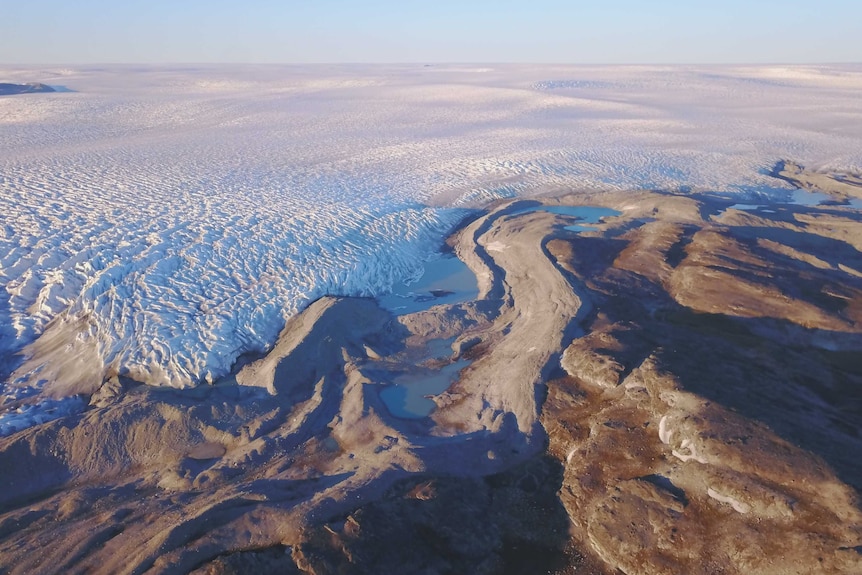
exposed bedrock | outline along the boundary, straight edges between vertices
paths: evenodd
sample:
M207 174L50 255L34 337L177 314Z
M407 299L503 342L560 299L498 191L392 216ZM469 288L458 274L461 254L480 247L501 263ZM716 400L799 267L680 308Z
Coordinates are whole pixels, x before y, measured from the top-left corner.
M322 298L288 321L270 353L243 366L232 379L190 390L157 389L114 377L92 394L88 411L0 438L0 556L4 573L542 573L641 574L862 573L862 513L859 508L862 390L862 216L851 207L777 205L741 212L722 199L648 192L549 197L545 202L607 206L621 212L588 232L567 231L571 217L524 209L537 203L504 203L467 225L449 243L479 278L479 300L396 317L367 298ZM465 362L450 389L431 397L436 407L428 417L393 417L380 395L401 374L440 370Z
M827 194L840 203L845 203L854 198L862 198L862 176L858 174L837 173L825 171L807 169L798 163L790 161L779 161L771 172L773 176L784 180L799 188Z
M811 265L809 258L827 258L839 247L843 264L857 267L861 255L850 243L827 241L846 222L855 221L858 241L859 212L787 207L756 213L717 210L707 202L689 198L651 199L649 217L622 234L551 241L550 250L562 265L583 280L598 311L585 325L586 335L571 342L562 357L567 375L551 382L541 418L550 436L550 452L566 463L561 498L573 522L573 537L623 573L856 573L862 566L858 549L862 528L857 492L841 480L860 486L859 391L862 381L862 355L859 278L836 265ZM787 243L804 233L824 240L797 245L799 257L787 257ZM625 210L633 217L643 208L635 198ZM756 224L760 231L755 238L749 230ZM704 220L692 213L712 213Z

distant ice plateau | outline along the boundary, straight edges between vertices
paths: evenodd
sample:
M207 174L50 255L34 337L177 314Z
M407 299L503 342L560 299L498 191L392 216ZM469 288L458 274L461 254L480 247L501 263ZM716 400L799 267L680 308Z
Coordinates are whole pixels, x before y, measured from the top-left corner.
M862 66L746 67L586 67L546 66L435 67L400 66L246 66L54 68L0 68L0 81L61 84L75 91L0 98L0 375L7 404L44 393L56 397L91 391L114 372L151 384L186 387L224 377L239 356L271 347L285 319L322 294L373 295L422 272L422 262L433 256L447 232L473 209L499 197L526 196L562 188L687 188L737 194L743 199L791 193L767 173L779 158L796 159L813 168L862 171Z

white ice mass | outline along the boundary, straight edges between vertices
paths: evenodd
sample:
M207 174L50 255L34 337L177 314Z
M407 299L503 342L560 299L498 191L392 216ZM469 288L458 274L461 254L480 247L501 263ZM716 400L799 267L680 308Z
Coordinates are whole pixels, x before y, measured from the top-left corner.
M783 157L812 167L862 170L862 66L751 67L381 66L320 66L260 66L37 68L0 67L0 81L38 81L75 91L0 98L0 373L5 400L0 421L25 421L21 398L60 397L92 390L114 372L154 385L191 386L226 375L239 355L270 347L286 318L323 294L375 294L416 273L466 211L495 198L538 193L559 188L677 188L735 193L743 197L789 193L766 172Z

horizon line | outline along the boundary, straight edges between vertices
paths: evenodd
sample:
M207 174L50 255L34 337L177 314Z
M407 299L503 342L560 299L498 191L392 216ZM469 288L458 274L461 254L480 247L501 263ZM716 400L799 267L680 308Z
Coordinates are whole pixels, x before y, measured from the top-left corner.
M576 62L534 61L425 61L319 61L297 62L287 61L279 62L233 61L111 61L65 62L16 62L0 61L0 66L126 66L229 66L233 65L242 66L413 66L431 67L436 66L487 66L491 65L520 66L775 66L779 65L796 66L862 65L862 60L812 61L762 61L752 62L732 61L714 62L710 61L672 62L653 61L649 62Z

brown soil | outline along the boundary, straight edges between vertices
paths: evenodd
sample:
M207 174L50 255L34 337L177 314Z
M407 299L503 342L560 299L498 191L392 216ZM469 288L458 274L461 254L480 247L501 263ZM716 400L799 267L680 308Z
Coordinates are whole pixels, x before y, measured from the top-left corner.
M451 245L481 280L478 301L396 317L368 299L324 298L288 322L272 352L217 385L182 391L153 388L113 377L92 394L90 410L0 438L0 573L488 573L630 573L862 573L862 461L862 213L845 206L775 206L743 213L722 199L653 192L563 194L545 202L605 206L621 211L591 232L566 232L568 218L544 212L513 213L534 202L502 203L452 236ZM433 398L438 407L429 418L405 420L391 416L378 394L396 372L438 368L464 357L472 361L449 390ZM430 357L428 341L454 337L450 356Z

